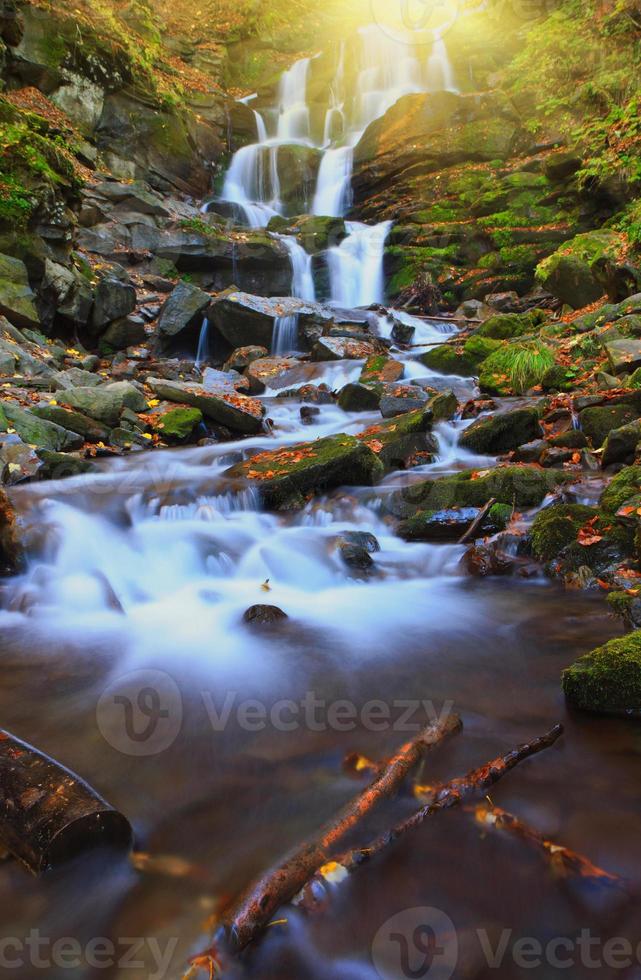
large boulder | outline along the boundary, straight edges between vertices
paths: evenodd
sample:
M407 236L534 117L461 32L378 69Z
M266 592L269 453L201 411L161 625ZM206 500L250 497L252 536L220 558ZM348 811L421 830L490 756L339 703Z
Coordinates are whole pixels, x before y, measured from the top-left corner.
M253 398L246 397L228 388L210 389L204 385L166 380L159 378L147 378L147 384L157 396L171 402L198 408L206 418L228 428L232 431L244 434L255 434L261 431L264 408L261 402Z
M542 287L563 302L575 308L582 308L599 299L607 290L607 284L603 275L604 264L617 261L618 256L625 244L625 238L619 233L605 228L579 235L564 244L554 253L539 264L536 271L536 278Z
M211 303L211 296L196 286L189 283L181 282L175 288L163 306L158 321L158 330L161 346L166 349L176 344L178 338L182 344L191 344L195 349L195 336L202 325L207 310Z
M12 323L19 327L29 327L34 328L39 326L40 320L35 301L35 296L29 284L28 273L25 264L19 260L6 255L0 255L0 312Z
M543 435L537 408L523 408L485 418L481 418L464 431L459 441L461 447L475 453L489 455L496 455L510 451L539 438Z
M284 317L297 316L301 319L316 320L322 323L331 323L331 315L318 304L311 304L299 299L289 297L267 298L238 291L229 291L214 300L211 310L211 318L217 330L233 348L248 346L261 346L271 350L275 323L278 319Z
M352 436L341 434L309 443L305 443L270 452L266 452L230 468L225 475L232 480L245 480L257 490L264 505L275 510L301 508L308 494L330 490L343 485L372 485L384 474L384 468L377 455L362 442Z
M97 285L91 319L91 329L94 334L101 334L109 324L130 314L136 308L136 292L133 285L118 278L108 275Z
M377 455L386 468L399 469L407 467L416 454L432 454L437 448L436 443L429 434L434 421L434 410L431 402L418 409L371 426L356 435L371 451ZM429 461L423 458L423 462Z
M571 704L582 710L608 715L641 716L641 633L633 632L627 636L613 640L585 655L563 673L563 689L566 697Z
M606 439L603 450L602 463L604 467L617 463L624 463L634 461L637 447L641 442L641 420L636 420L616 429L610 431Z
M203 225L202 231L196 222L196 227L167 231L145 228L131 229L132 248L151 251L159 258L170 262L182 273L199 273L213 290L220 291L231 287L264 296L287 296L290 292L292 277L291 259L283 243L262 231L247 230L236 236Z
M277 166L280 188L280 198L286 212L293 215L300 214L309 209L314 196L322 154L320 150L313 147L301 144L289 144L278 147Z
M610 432L625 426L639 418L639 412L632 403L620 403L620 404L596 406L589 407L582 410L579 415L581 429L591 442L594 448L600 448L604 443Z
M47 404L35 407L32 411L39 418L57 425L71 432L77 433L87 442L91 443L108 442L110 435L110 428L79 412L57 405Z

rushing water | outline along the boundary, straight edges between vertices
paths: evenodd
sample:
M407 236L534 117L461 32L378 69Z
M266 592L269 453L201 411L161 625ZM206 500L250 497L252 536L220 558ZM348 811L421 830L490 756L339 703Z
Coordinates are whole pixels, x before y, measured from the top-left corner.
M207 943L207 919L257 873L313 831L359 788L340 766L348 750L381 760L408 737L398 718L411 702L415 725L450 701L464 719L465 732L431 757L420 774L424 782L459 774L563 719L568 733L555 749L517 770L491 795L496 802L641 888L641 839L638 810L639 739L629 722L569 714L560 693L559 672L575 657L618 631L599 598L563 591L543 579L474 581L462 571L462 546L403 543L396 535L385 504L391 491L413 480L495 463L460 450L461 420L436 426L438 452L433 462L410 472L393 472L376 488L353 488L317 497L297 514L265 514L252 494L229 485L223 471L249 454L341 432L356 433L381 419L378 413L347 414L335 405L320 405L311 425L302 428L299 403L268 390L263 396L271 432L238 442L128 456L87 477L15 488L11 495L26 525L30 559L24 574L2 585L0 623L3 645L2 724L84 775L134 822L143 871L99 853L42 881L31 880L13 863L0 866L6 936L22 939L34 928L50 941L69 936L83 947L102 936L121 947L123 937L139 936L138 967L49 969L52 979L180 980L188 957ZM439 908L452 919L461 948L456 978L478 980L598 976L636 980L638 972L520 968L513 960L513 941L575 936L587 927L595 936L639 937L638 912L554 877L537 855L505 836L482 834L468 813L443 814L332 892L324 911L306 918L291 910L229 975L248 980L385 980L372 964L372 943L388 918L413 907ZM347 98L345 47L340 55L325 127L326 161L342 150L336 143L407 91L454 84L438 44L424 66L409 53L390 60L388 42L365 31L357 97ZM225 183L251 224L279 211L277 163L279 140L309 139L309 115L302 95L311 64L301 61L282 79L275 135L257 114L259 143L236 154ZM382 255L388 227L349 223L349 237L329 254L333 301L348 308L383 299ZM113 692L131 699L153 684L162 692L169 736L145 754L127 737ZM338 549L342 534L358 531L376 536L375 573L366 580L344 565ZM421 365L420 348L393 354L404 363L405 379L454 390L462 402L475 392L470 379L438 376ZM325 383L333 390L358 379L363 362L301 364L301 383ZM242 620L248 606L267 602L281 607L290 618L271 631L253 631ZM295 293L312 299L309 256L290 238ZM415 345L437 344L453 327L394 313L415 329ZM408 795L385 808L369 830L383 830L417 806ZM486 929L493 948L512 930L501 967L490 969L476 930ZM275 328L274 352L287 354L296 347L296 322L283 319ZM390 338L393 320L368 311L373 332ZM324 176L342 212L349 166L344 160L343 189ZM32 980L37 970L29 960L8 975ZM258 721L240 704L252 698L268 720ZM167 971L159 972L156 949L169 952ZM380 706L375 725L364 708L373 701ZM198 358L206 356L207 330L203 329Z

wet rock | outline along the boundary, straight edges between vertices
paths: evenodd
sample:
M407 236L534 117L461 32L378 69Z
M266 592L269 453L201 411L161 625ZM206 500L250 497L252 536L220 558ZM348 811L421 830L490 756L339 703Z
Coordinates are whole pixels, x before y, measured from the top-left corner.
M358 383L350 383L343 387L339 393L338 404L341 409L346 412L363 412L378 409L381 401L382 394L380 386L371 386Z
M579 418L582 430L595 449L602 446L610 432L625 426L639 418L639 411L633 404L622 403L618 404L589 407L580 412Z
M95 292L94 304L91 316L91 328L94 334L100 335L109 324L130 314L136 308L136 292L134 286L115 277L107 276L98 285Z
M391 335L392 338L396 343L406 345L411 344L416 330L415 326L405 323L400 320L394 319Z
M376 454L385 467L396 469L405 468L410 458L418 453L426 451L432 452L436 450L436 443L430 433L433 422L433 413L428 403L426 407L369 427L356 436Z
M302 406L300 409L300 416L302 424L307 425L312 425L317 417L318 418L320 414L320 409L315 406Z
M58 425L39 418L31 412L9 402L4 402L0 410L0 423L4 414L5 420L5 430L9 426L16 430L21 439L29 445L57 451L72 450L81 448L84 442L82 436L67 430Z
M228 291L215 300L211 308L211 319L219 333L234 349L245 346L260 346L271 350L275 323L279 317L300 316L304 310L312 316L321 309L312 304L307 304L301 300L289 297L272 299L238 291Z
M575 460L575 451L569 449L549 447L543 454L540 461L542 466L549 468L560 467Z
M135 412L145 412L148 407L145 396L131 383L122 381L96 387L79 387L58 393L57 397L61 404L77 410L93 419L110 427L114 427L118 424L123 409L128 408Z
M511 556L501 551L497 543L492 542L488 544L477 544L467 550L462 559L461 563L468 573L473 576L482 578L486 577L510 575L514 571L515 559Z
M378 552L382 549L377 539L371 532L351 531L346 531L341 534L339 542L353 545L365 549L368 553L373 554Z
M301 507L304 503L306 495L332 489L344 485L371 486L383 475L384 469L377 455L355 437L342 434L304 443L271 452L265 452L227 470L224 475L231 480L245 480L257 490L264 505L271 509L288 509Z
M388 504L391 513L402 518L408 518L420 510L440 510L465 507L483 507L492 497L499 503L512 505L518 508L531 508L539 505L548 494L571 479L570 475L556 470L544 470L524 465L513 465L493 469L479 475L476 471L466 471L439 479L423 481L408 487L391 495Z
M459 441L462 448L479 454L496 455L513 450L542 436L539 414L537 408L524 408L496 415L490 418L481 418L464 431Z
M0 313L7 317L9 321L19 327L39 327L40 319L35 302L35 296L29 284L28 273L25 264L17 259L9 256L0 254Z
M87 474L95 471L96 467L92 462L67 453L60 453L43 449L38 449L37 454L42 465L38 473L38 478L44 480L61 480Z
M162 307L158 321L158 331L161 347L166 350L175 344L176 340L179 336L182 343L189 344L195 348L196 334L202 324L206 312L211 304L212 300L210 295L197 287L189 283L181 282L175 288L170 296Z
M599 515L598 509L582 505L567 505L563 504L549 507L539 513L536 517L531 529L530 536L533 553L538 560L549 561L561 553L566 546L576 541L580 530L590 521Z
M245 371L245 375L249 381L250 391L254 394L262 394L267 388L278 389L283 389L306 377L306 367L294 358L275 357L255 359L249 364Z
M316 362L345 360L359 360L374 357L378 352L378 346L373 337L371 342L356 341L345 338L335 338L326 336L319 339L312 348L312 361Z
M616 614L622 618L628 629L641 629L641 598L624 591L610 592L606 598L611 608Z
M430 400L430 394L417 386L399 386L388 387L382 397L379 406L382 417L387 420L424 407Z
M222 371L227 372L233 370L241 372L250 365L253 361L269 357L269 351L266 347L256 346L245 346L235 350L225 363Z
M470 529L480 512L479 508L463 508L438 511L423 511L400 523L398 529L399 536L407 541L425 541L429 542L458 541Z
M365 573L370 572L375 568L375 563L367 549L358 545L345 542L339 546L339 551L341 559L346 566L356 571Z
M319 385L309 384L300 386L300 387L279 392L276 398L290 398L302 402L323 405L334 404L334 396L331 390L325 383Z
M65 371L59 372L55 375L56 388L66 390L79 387L96 387L103 386L105 382L104 378L89 371L78 368L70 368Z
M641 633L634 632L624 637L613 640L585 655L563 673L563 690L568 701L578 709L610 715L637 716L641 714Z
M476 332L475 336L499 340L511 339L537 332L541 324L545 322L547 315L544 310L534 310L526 313L514 314L503 313L489 317Z
M136 181L129 183L107 182L99 183L92 188L93 194L121 208L126 211L137 212L141 214L169 218L170 212L165 205L161 196L153 191L148 185L141 181Z
M641 493L641 467L636 465L624 468L614 477L601 496L600 505L603 510L610 514L614 514L629 501Z
M267 605L255 605L246 610L243 616L243 621L247 624L254 626L267 626L281 623L289 618L285 612L278 607Z
M402 363L383 355L377 355L368 358L361 372L359 380L361 384L386 382L391 383L397 382L404 377L405 368Z
M246 434L256 434L263 429L263 406L259 401L222 388L217 391L209 390L203 385L173 381L157 378L148 378L147 383L158 397L174 402L198 408L205 417L235 432Z
M548 449L548 443L543 439L538 439L519 447L514 451L511 457L512 461L516 463L540 464L542 457Z
M485 303L490 307L500 313L509 313L519 306L520 301L518 293L511 291L503 292L491 293L485 296Z
M588 441L585 433L579 430L571 428L566 431L554 436L548 440L550 446L578 450L588 447Z
M12 486L35 476L41 468L41 461L36 453L31 447L24 443L18 435L7 433L0 435L0 483L5 486Z
M109 442L110 429L96 421L81 413L58 405L48 404L35 407L32 413L40 418L60 426L68 431L77 433L88 443Z

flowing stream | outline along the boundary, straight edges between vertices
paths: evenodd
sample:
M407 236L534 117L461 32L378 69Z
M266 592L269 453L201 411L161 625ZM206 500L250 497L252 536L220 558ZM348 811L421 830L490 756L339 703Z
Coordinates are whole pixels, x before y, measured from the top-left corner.
M356 433L381 420L379 412L347 414L335 405L319 405L311 425L302 425L300 403L269 390L262 396L272 425L270 433L230 443L136 455L103 464L98 474L60 482L21 486L12 495L29 532L30 560L25 573L3 585L0 619L5 667L0 697L2 724L84 775L134 822L139 850L151 855L147 874L102 854L38 883L10 863L0 868L0 888L11 911L4 935L22 937L35 927L53 939L144 937L138 969L120 965L105 975L120 980L157 978L152 943L173 943L165 977L180 980L187 958L203 946L203 924L222 901L314 829L359 789L340 767L348 750L383 759L408 737L398 718L411 706L411 724L423 724L448 701L463 716L466 731L431 759L425 781L458 774L564 719L569 733L559 748L508 777L495 800L640 887L641 845L636 808L638 737L627 722L569 715L560 694L559 673L576 656L618 632L599 598L563 591L545 580L473 580L462 571L462 546L403 543L395 534L385 505L390 493L411 481L496 463L459 448L460 421L437 426L438 453L432 464L392 473L376 488L354 488L318 496L297 514L262 512L252 494L232 489L222 474L229 465L252 454L336 433ZM468 814L447 814L336 889L323 913L306 919L292 911L230 975L258 980L381 980L370 959L373 939L389 917L419 905L443 909L456 925L461 947L461 978L524 977L509 957L498 971L487 968L474 929L486 927L495 946L505 928L516 937L574 935L583 927L635 931L635 918L612 917L599 900L554 881L536 855L499 836L483 837ZM324 131L326 147L313 210L342 214L348 203L349 147L369 123L406 92L453 85L444 47L438 43L424 65L409 51L392 58L386 37L364 30L358 91L349 99L345 86L346 49L341 51ZM251 226L279 212L278 149L285 142L310 140L310 114L304 94L311 63L304 60L283 77L274 134L257 114L260 142L237 153L223 192L240 207ZM389 226L349 223L347 240L328 254L334 303L360 308L384 299L383 250ZM165 739L138 753L105 714L105 697L116 689L132 699L150 684L160 685L167 713ZM365 580L342 563L338 545L347 531L376 536L375 574ZM462 402L475 392L471 379L435 376L419 363L420 346L393 355L404 363L405 378L456 392ZM360 377L362 361L305 364L305 382L337 388ZM243 621L244 610L257 603L277 604L290 618L270 632L252 630ZM290 240L295 294L314 298L310 264ZM415 345L434 344L453 328L397 314L415 329ZM296 323L278 323L273 348L279 355L296 349ZM380 831L416 804L404 797L374 825ZM90 979L103 974L88 967L78 971L53 970L48 976ZM392 320L369 312L372 330L389 338ZM249 698L267 713L263 723L238 707ZM376 724L364 720L370 703L380 704ZM32 966L10 974L34 980ZM345 702L357 715L345 721ZM545 980L568 974L548 970Z

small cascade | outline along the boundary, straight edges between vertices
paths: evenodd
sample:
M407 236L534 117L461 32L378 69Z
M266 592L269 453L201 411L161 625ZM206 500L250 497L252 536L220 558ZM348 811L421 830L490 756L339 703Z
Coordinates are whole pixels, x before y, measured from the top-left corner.
M439 91L457 92L453 72L444 40L439 37L434 42L427 66L427 81L428 91L434 92Z
M205 318L202 325L199 338L195 363L195 367L199 369L209 353L209 320Z
M351 183L354 151L351 145L327 150L322 159L317 182L317 186L312 209L313 214L321 216L340 216L345 214L351 205Z
M297 61L288 71L283 73L280 85L277 132L277 139L282 143L289 143L310 140L310 111L307 101L307 87L310 63L310 58Z
M293 236L280 235L276 236L283 244L288 251L292 268L292 283L291 296L310 302L315 302L316 294L312 270L312 258Z
M298 315L294 315L278 317L275 321L272 342L272 354L275 356L283 356L295 352L298 345Z
M365 307L374 304L382 304L384 300L384 279L383 264L385 244L393 222L384 222L375 226L370 226L355 222L347 222L349 236L340 245L329 250L328 255L332 302L344 308Z

